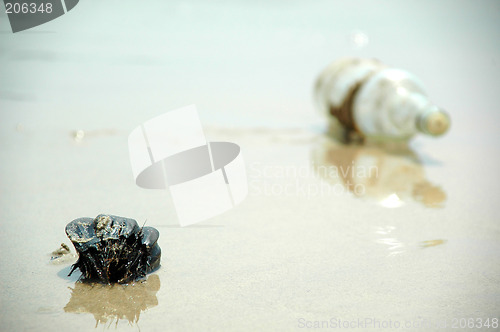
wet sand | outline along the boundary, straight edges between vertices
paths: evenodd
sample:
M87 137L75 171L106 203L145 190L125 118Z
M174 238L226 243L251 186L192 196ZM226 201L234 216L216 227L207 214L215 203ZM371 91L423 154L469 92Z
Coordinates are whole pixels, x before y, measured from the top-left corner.
M0 88L0 217L2 228L0 235L0 330L140 330L145 331L302 330L319 322L358 321L414 323L450 324L462 318L497 318L500 305L500 230L497 205L500 197L499 179L497 90L500 74L500 49L489 41L498 39L498 13L470 2L441 4L433 10L447 13L447 25L424 5L412 4L415 21L428 20L427 28L408 25L404 35L393 27L407 21L406 9L394 4L391 10L364 3L370 15L359 13L353 22L330 20L339 15L333 5L298 3L287 8L273 3L263 10L255 4L221 5L151 2L149 9L127 2L102 3L88 0L80 3L72 12L38 29L47 33L0 34L0 66ZM424 82L432 99L450 111L453 120L451 133L440 139L418 137L404 150L365 146L345 146L324 135L326 124L314 111L311 96L313 78L328 61L346 54L375 57L415 72ZM205 222L188 227L179 228L170 195L165 191L141 189L134 184L128 158L127 136L134 127L157 114L196 102L208 139L239 143L248 170L249 196L239 207ZM63 231L66 224L77 217L95 217L102 212L132 218L160 230L161 268L145 281L129 286L90 286L77 283L78 274L68 277L71 261L51 263L51 253L63 242L70 244ZM362 27L371 39L367 47L359 48L349 39L351 31ZM372 16L394 20L385 31ZM8 22L1 13L0 30L9 32ZM347 167L372 169L371 173L348 172ZM219 18L219 23L211 25L206 13ZM357 7L346 4L345 11L355 13ZM336 177L324 170L341 172Z

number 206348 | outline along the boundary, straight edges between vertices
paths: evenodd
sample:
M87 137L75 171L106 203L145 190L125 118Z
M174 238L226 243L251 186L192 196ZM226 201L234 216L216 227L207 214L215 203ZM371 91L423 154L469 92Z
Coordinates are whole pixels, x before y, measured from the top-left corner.
M17 14L21 13L25 14L32 13L30 14L39 13L51 13L53 9L52 7L52 3L43 3L39 4L33 3L10 3L6 2L5 5L7 14L13 14L11 13Z
M488 329L488 328L497 329L499 326L499 318L488 318L484 319L480 318L455 318L451 320L451 328L454 329L477 328L479 329L483 328Z

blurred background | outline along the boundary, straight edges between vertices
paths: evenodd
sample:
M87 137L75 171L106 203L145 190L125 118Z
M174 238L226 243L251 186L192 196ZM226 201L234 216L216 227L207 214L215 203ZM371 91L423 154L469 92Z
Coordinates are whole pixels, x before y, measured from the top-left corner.
M316 120L311 99L312 84L320 70L336 58L343 56L375 57L388 64L414 73L424 82L432 99L453 113L454 129L450 135L493 134L497 117L495 93L498 89L499 22L500 7L497 1L441 1L437 3L429 1L314 1L265 2L253 1L149 1L143 5L125 1L89 1L80 1L77 8L56 20L21 33L12 34L5 14L1 15L1 78L2 122L21 120L46 125L56 130L61 125L86 128L118 127L126 129L151 116L187 104L196 103L206 121L223 122L229 125L306 125ZM473 122L461 120L471 113L478 115Z

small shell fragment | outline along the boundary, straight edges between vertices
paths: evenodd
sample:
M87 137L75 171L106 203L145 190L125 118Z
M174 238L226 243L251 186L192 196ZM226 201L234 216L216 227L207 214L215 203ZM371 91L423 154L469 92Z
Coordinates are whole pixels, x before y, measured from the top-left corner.
M52 252L51 255L51 260L56 259L63 256L63 255L71 253L70 252L70 248L65 243L61 243L60 247Z
M52 252L50 255L50 263L53 264L57 265L59 264L68 263L72 261L76 258L76 255L72 254L71 250L70 250L69 246L64 243L61 243L60 247Z

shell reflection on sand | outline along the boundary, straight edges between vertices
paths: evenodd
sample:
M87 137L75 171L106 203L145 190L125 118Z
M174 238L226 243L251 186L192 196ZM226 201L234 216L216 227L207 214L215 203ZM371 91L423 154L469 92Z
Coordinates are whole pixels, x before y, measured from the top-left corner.
M317 174L325 180L335 183L340 183L357 197L373 199L383 206L389 208L396 208L411 200L421 203L427 207L433 208L442 207L446 199L446 194L441 187L433 184L426 179L425 171L415 153L405 145L382 146L372 145L345 145L332 140L323 140L320 144L312 153L312 158ZM338 170L338 177L333 178L324 176L325 172L321 171L321 167L333 167Z
M70 288L72 293L70 300L64 308L64 311L70 313L89 313L93 315L96 321L96 328L99 323L104 324L109 321L111 323L116 320L116 325L120 319L126 319L130 323L138 323L141 312L158 305L156 294L160 288L160 280L157 274L153 274L145 281L141 281L125 285L115 284L111 285L76 282L74 288Z

